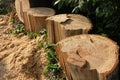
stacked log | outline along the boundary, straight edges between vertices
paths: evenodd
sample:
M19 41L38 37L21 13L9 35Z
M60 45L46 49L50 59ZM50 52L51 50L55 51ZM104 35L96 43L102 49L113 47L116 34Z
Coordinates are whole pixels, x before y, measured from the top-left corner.
M79 35L67 38L61 41L56 44L56 49L59 60L61 65L67 76L68 80L107 80L107 76L108 78L113 72L115 70L118 63L118 47L116 43L109 39L108 38L97 35L83 34L81 35Z
M88 33L88 31L90 31L92 27L92 25L91 21L87 18L81 15L73 14L61 14L53 16L52 16L46 19L46 24L48 39L48 43L55 43L61 40L67 38L65 37L69 37L75 35L81 34Z

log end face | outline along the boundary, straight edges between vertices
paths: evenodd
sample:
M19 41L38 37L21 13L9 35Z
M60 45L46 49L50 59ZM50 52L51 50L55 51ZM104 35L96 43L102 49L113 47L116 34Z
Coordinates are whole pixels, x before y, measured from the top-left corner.
M118 49L119 49L116 43L108 38L101 36L97 35L84 34L80 35L67 38L57 43L57 45L60 44L61 46L61 55L62 53L62 52L67 53L68 57L67 63L68 62L74 65L76 65L84 68L86 68L82 66L86 65L86 61L89 63L90 71L91 69L95 69L99 72L97 73L101 73L105 75L106 76L112 73L115 69L118 63ZM76 55L76 51L77 49L78 53ZM75 54L73 54L69 52L73 52ZM85 61L83 60L87 60ZM79 61L80 60L82 61Z
M68 64L71 64L77 66L81 68L85 67L87 65L87 61L79 56L77 53L71 52L66 54L69 56L68 57L67 60Z
M47 19L47 20L51 20L57 23L62 23L66 22L69 18L68 19L67 14L58 14L60 15L55 15L48 18Z
M55 15L55 10L51 8L43 7L39 7L35 8L31 8L26 12L29 14L33 14L31 15L36 16L47 17Z

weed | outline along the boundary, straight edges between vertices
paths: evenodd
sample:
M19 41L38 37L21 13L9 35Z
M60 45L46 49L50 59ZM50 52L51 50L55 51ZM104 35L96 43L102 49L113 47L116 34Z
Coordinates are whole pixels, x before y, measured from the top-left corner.
M13 3L9 3L4 0L0 0L0 14L6 14L12 11L13 9L13 7L9 5Z
M10 22L15 23L15 19L13 17L12 19L11 17Z
M43 40L46 41L47 39L47 34L46 29L42 28L44 29L41 29L40 33L39 31L40 35L43 35Z
M18 26L17 24L12 32L14 34L18 34L24 32L24 25L22 24L18 24Z
M64 75L63 77L64 73L62 71L61 67L58 60L56 53L55 46L54 44L47 44L45 45L46 53L47 51L46 57L49 62L50 63L46 66L45 70L46 69L44 73L44 75L50 78L52 79L50 80L66 80L65 77Z
M43 47L43 43L40 41L39 40L38 45L41 49Z
M44 44L44 47L46 51L46 53L47 53L45 57L46 57L46 58L49 62L50 63L46 66L43 74L51 80L65 80L65 76L63 76L64 74L63 73L60 65L57 57L55 48L55 44L49 44L47 42L45 46ZM47 34L46 29L42 29L40 32L40 35L44 35L43 39L46 41L47 37ZM40 42L38 42L38 45L41 47L43 47L43 44Z
M46 29L42 28L44 29L41 29L39 33L42 35L46 34L46 32L47 34Z
M39 34L35 33L30 32L32 33L28 33L29 38L32 39L38 38L37 37L38 35Z

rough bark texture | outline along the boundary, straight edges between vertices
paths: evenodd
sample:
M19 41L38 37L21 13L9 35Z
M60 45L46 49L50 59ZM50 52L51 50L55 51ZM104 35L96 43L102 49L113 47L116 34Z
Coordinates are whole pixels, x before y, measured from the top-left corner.
M38 31L42 28L45 28L45 24L46 26L45 21L46 18L55 14L55 11L53 9L42 7L32 8L30 7L35 7L30 5L34 4L35 5L34 3L37 3L35 1L31 0L31 1L27 0L16 0L15 3L16 11L19 18L23 23L24 21L25 26L25 30L29 32L40 32ZM44 2L44 4L46 3L48 2ZM31 2L32 1L33 1L33 3Z
M22 22L24 22L23 18L23 14L29 9L30 9L30 5L29 0L15 0L15 6L17 14L19 18Z
M29 8L40 7L51 7L52 1L53 0L15 0L15 5L17 14L19 18L22 22L24 22L23 17L24 12L26 12L26 10L31 9Z
M39 7L35 8L30 8L29 11L28 9L26 13L25 11L23 17L25 26L25 30L29 32L39 32L42 28L46 28L46 24L45 19L50 16L52 16L56 13L55 12L53 9L44 7Z
M56 44L56 49L58 57L60 61L60 63L63 69L64 69L67 76L68 80L107 80L108 77L112 75L112 77L114 77L113 72L115 70L118 63L118 45L117 47L116 43L109 39L108 38L97 35L93 35L83 34L84 35L80 35L67 38L61 41Z
M55 43L67 37L80 34L84 33L88 33L88 31L92 28L92 24L90 20L87 18L81 15L69 14L62 14L58 15L52 16L46 19L46 24L47 22L46 26L48 34L47 33L48 37L48 42L51 43Z

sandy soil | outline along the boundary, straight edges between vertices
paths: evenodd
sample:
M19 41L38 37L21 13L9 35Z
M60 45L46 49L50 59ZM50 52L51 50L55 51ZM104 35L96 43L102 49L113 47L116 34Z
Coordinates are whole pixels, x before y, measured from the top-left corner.
M45 56L45 50L42 48L38 47L38 41L42 41L42 37L37 37L37 39L29 39L29 37L28 36L24 36L22 33L18 35L9 34L9 29L11 29L12 24L7 24L8 21L6 16L1 16L0 14L0 80L45 80L47 79L41 78L43 76L41 76L43 69L47 62L47 61L44 56Z

